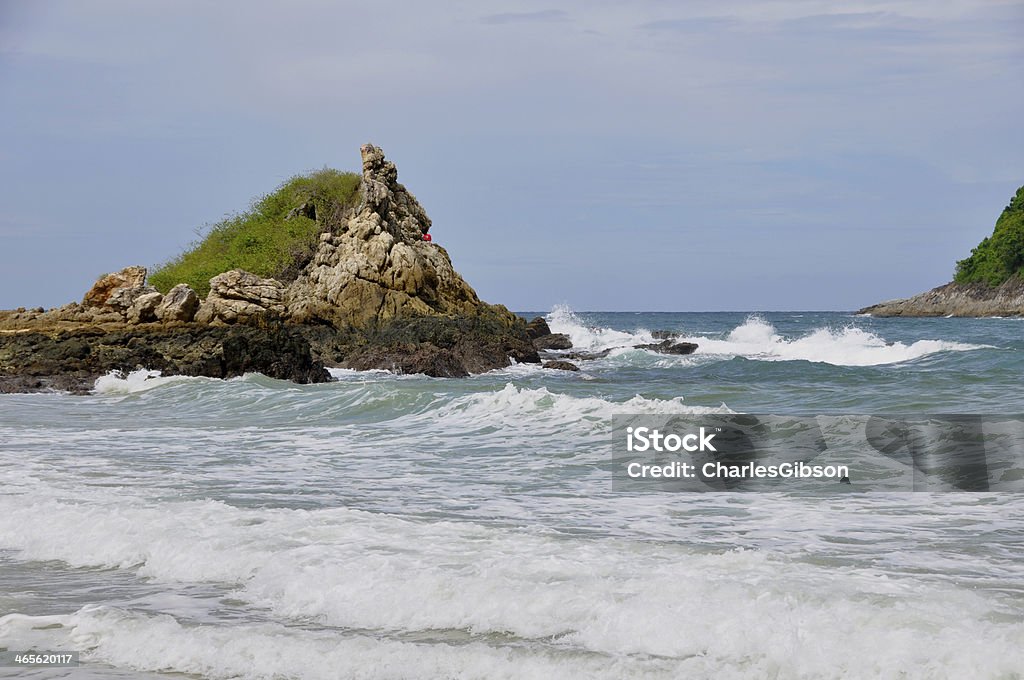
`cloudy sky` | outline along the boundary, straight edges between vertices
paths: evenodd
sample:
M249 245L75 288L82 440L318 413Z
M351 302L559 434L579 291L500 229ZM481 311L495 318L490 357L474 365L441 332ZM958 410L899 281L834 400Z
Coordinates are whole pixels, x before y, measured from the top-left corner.
M155 265L184 248L203 226L247 205L291 175L320 167L358 168L358 146L368 140L382 146L435 222L432 232L483 298L520 310L542 310L563 302L581 310L726 310L847 309L929 288L949 280L955 262L985 235L1024 177L1024 4L1018 0L791 1L483 2L188 2L0 0L0 307L57 305L79 298L99 274L131 264Z

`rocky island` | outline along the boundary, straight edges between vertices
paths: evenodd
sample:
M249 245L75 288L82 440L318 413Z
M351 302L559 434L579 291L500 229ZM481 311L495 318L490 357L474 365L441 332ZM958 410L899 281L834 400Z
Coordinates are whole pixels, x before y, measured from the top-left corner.
M512 362L541 363L550 369L579 370L568 359L594 359L604 354L564 353L573 347L568 336L552 332L542 317L528 323L503 306L483 302L453 267L447 251L431 239L431 221L418 201L398 180L397 169L374 144L361 147L362 175L327 170L293 179L255 203L251 210L214 226L205 239L149 276L146 267L132 266L101 276L80 301L59 307L0 311L0 392L55 391L90 392L98 376L147 368L163 374L228 378L254 372L302 384L331 381L327 368L378 369L440 377L459 377L507 366ZM690 354L697 345L676 340L672 334L662 334L658 343L638 347L661 353Z
M110 372L146 368L172 374L224 378L255 372L300 383L329 381L326 366L377 368L439 376L460 376L506 366L511 362L539 362L524 320L502 306L485 303L454 269L447 251L429 238L431 222L416 198L397 181L397 170L377 146L363 145L357 203L329 205L313 196L289 209L285 219L303 220L315 230L309 252L296 252L277 279L238 269L219 272L207 281L177 282L167 288L167 273L181 270L171 267L159 272L165 291L148 284L146 268L134 266L101 277L80 302L53 309L20 309L0 312L0 391L89 390L97 377Z
M1020 187L999 217L992 235L982 240L969 257L957 263L956 273L953 281L916 296L884 302L861 309L858 313L882 317L948 317L1024 316L1024 187Z

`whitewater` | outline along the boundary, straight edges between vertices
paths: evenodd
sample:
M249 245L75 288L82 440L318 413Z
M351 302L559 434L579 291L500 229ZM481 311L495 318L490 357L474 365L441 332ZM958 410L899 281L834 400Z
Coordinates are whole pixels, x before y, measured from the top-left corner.
M231 380L167 377L148 371L102 377L88 397L57 394L0 395L0 650L79 651L81 667L32 671L37 678L999 678L1024 678L1024 502L1015 493L857 493L845 487L824 493L628 493L612 490L610 467L612 416L751 413L830 417L860 414L1024 414L1024 339L1014 319L873 319L842 313L578 313L563 307L545 313L553 331L569 334L577 350L607 354L578 362L578 374L523 364L462 380L332 369L335 383L302 386L253 375ZM692 356L668 356L633 347L655 341L657 330L700 345Z

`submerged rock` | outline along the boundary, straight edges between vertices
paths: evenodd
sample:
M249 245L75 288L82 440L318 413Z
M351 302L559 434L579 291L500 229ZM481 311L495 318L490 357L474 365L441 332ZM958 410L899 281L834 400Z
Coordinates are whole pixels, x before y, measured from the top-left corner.
M670 338L659 343L635 345L635 349L642 349L656 352L664 354L681 355L686 355L693 354L698 348L697 343L685 342L674 342Z
M589 352L585 351L571 352L560 356L560 358L571 360L592 360L604 358L610 354L612 350L610 348L604 350Z
M553 360L549 361L545 361L542 365L543 368L548 369L571 371L580 371L579 367L569 361L559 360Z

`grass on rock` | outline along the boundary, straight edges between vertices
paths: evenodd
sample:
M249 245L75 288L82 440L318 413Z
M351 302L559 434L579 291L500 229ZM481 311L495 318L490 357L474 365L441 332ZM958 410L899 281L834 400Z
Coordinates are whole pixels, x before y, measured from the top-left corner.
M242 269L264 277L271 277L284 281L294 280L314 255L320 234L338 226L359 200L360 175L326 168L310 174L292 177L273 192L253 201L249 209L210 226L205 236L175 258L157 267L149 277L149 283L165 294L177 283L187 283L203 298L209 293L209 280L216 275L234 269Z

